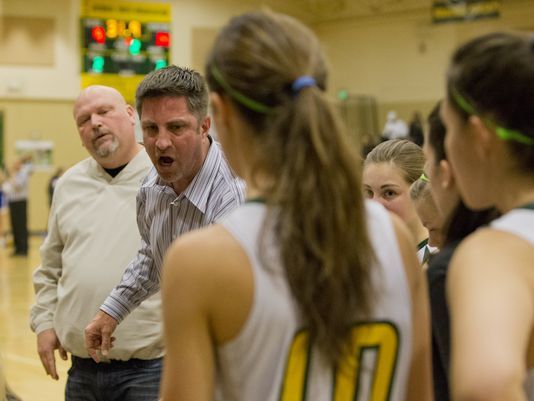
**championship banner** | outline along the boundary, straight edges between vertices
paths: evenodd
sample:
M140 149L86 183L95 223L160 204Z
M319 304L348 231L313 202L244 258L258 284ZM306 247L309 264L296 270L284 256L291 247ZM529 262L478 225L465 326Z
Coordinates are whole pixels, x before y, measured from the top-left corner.
M496 18L500 16L501 2L500 0L434 0L432 7L432 19L434 23L439 23L455 21L468 21L486 18Z
M170 57L169 53L171 36L170 30L171 16L171 6L167 3L149 3L115 0L82 0L80 21L81 33L81 78L82 88L95 84L105 85L114 87L122 93L128 102L133 103L135 95L135 90L145 75L151 71L168 66Z

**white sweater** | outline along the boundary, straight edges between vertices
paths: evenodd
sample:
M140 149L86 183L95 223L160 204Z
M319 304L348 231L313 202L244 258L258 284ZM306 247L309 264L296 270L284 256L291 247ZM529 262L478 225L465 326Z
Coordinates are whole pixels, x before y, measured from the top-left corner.
M136 195L142 180L153 164L143 149L114 179L92 158L85 159L67 171L60 179L56 187L49 219L47 238L41 248L41 264L35 272L33 278L36 294L36 302L31 311L31 327L37 333L54 327L62 346L77 357L88 357L84 344L84 329L114 286L119 282L128 263L135 255L141 241L136 222ZM114 334L116 340L110 354L110 359L127 360L131 358L153 359L163 355L162 331L159 294L147 300L119 325Z

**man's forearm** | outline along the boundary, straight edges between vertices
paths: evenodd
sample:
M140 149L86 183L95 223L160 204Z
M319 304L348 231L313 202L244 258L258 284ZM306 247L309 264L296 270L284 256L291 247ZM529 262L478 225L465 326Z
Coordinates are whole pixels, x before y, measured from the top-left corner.
M100 308L104 312L113 317L119 323L138 306L145 300L159 291L160 287L159 282L159 273L154 271L155 266L151 259L145 257L142 263L135 263L140 261L137 259L127 268L119 285L113 289Z

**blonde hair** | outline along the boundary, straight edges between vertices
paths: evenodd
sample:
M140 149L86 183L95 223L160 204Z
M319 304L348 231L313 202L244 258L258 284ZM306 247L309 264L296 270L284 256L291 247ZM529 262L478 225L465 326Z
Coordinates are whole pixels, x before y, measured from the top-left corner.
M363 165L382 163L392 163L400 170L405 181L410 185L420 178L424 169L425 158L422 149L416 144L408 140L402 139L393 139L381 143L371 150L368 154Z
M410 197L412 201L426 200L433 199L431 191L430 186L427 182L421 179L418 179L411 185L410 190Z
M311 31L291 17L266 11L245 14L235 18L222 30L208 59L206 74L210 89L232 101L245 121L250 125L262 150L253 172L268 175L274 179L262 188L269 208L268 223L272 223L289 285L313 339L327 360L337 363L346 346L350 344L349 329L355 318L367 317L372 307L370 268L374 257L367 232L361 186L361 161L330 101L325 96L327 70L324 57L317 39ZM309 76L314 84L297 90L291 85L301 76Z

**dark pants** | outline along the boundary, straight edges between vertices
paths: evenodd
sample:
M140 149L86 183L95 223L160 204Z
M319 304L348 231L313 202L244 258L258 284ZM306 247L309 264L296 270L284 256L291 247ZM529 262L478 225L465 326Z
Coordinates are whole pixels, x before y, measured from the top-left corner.
M28 253L28 238L27 215L27 200L23 200L9 201L10 218L14 244L14 254L25 255Z
M126 361L116 361L96 363L92 359L80 358L72 356L72 366L69 370L66 388L66 401L157 401L159 397L159 389L163 358L148 360L133 359Z

